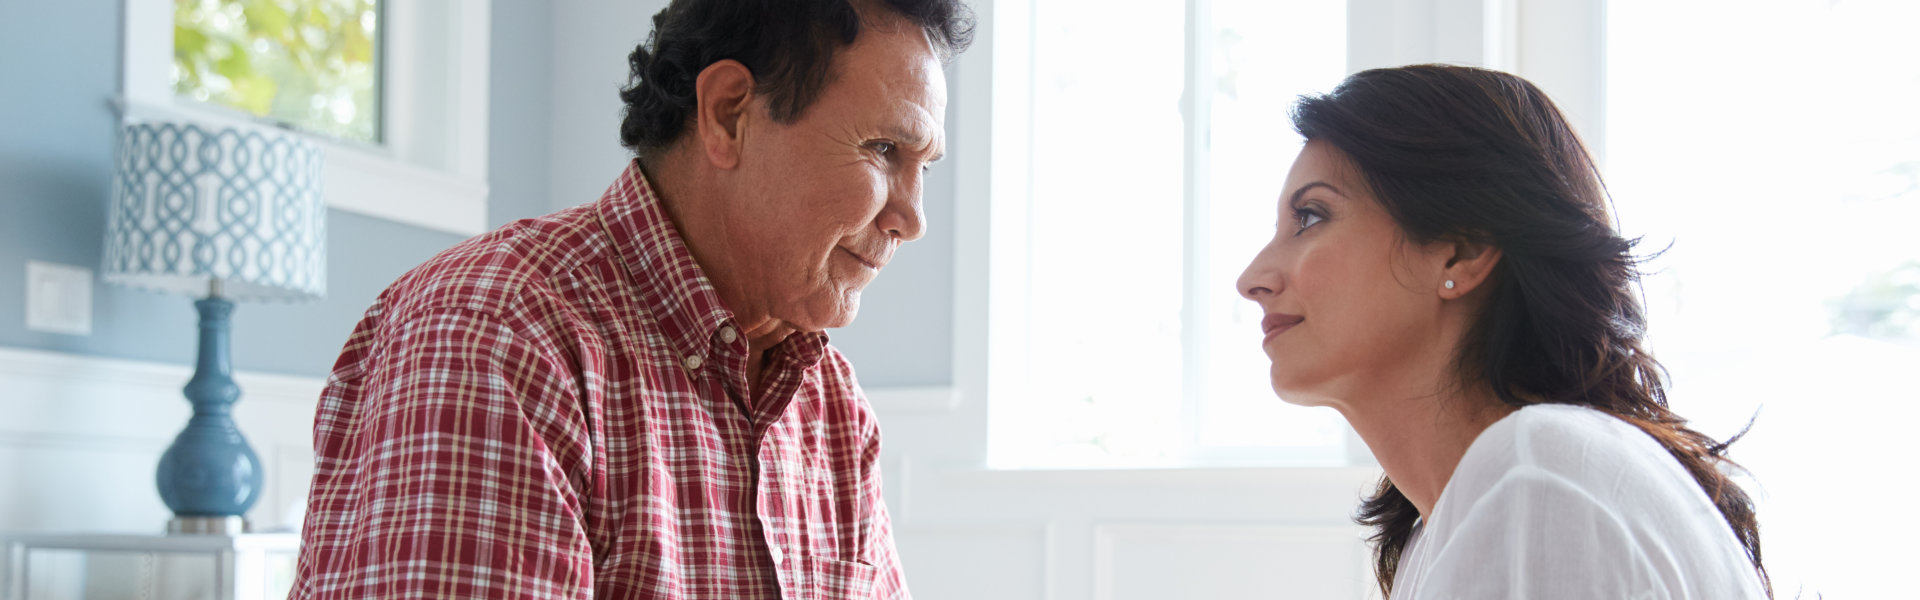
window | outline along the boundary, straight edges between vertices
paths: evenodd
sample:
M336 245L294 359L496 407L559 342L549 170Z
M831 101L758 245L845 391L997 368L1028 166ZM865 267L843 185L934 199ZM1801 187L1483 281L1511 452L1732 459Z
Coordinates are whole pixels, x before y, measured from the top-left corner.
M995 3L998 45L1009 39L1027 49L997 48L994 68L995 96L1021 98L995 117L995 134L1024 139L1025 150L993 160L1019 163L993 177L1022 180L1022 186L993 196L989 361L993 361L990 462L1003 467L1180 465L1233 463L1334 465L1346 462L1346 425L1332 410L1296 408L1274 397L1265 377L1268 361L1259 347L1259 308L1238 296L1234 283L1240 271L1273 233L1281 187L1299 143L1286 114L1297 95L1328 90L1347 72L1346 3L1341 0L1286 2L1244 0L1138 3L1122 11L1098 0ZM1025 39L1006 28L1027 27Z
M413 0L389 3L372 0L177 0L172 4L147 0L125 0L120 108L128 120L185 120L223 126L250 127L289 125L312 136L326 150L326 201L333 207L466 236L486 230L490 3L458 0Z
M373 145L379 143L379 3L374 0L314 0L295 2L268 0L178 0L174 17L173 89L179 96L232 108L290 128Z
M1758 412L1752 433L1731 449L1758 483L1765 554L1780 597L1894 597L1907 592L1901 555L1920 528L1905 519L1871 517L1873 509L1920 492L1893 457L1914 455L1905 442L1920 411L1920 234L1920 38L1912 34L1920 5L1906 0L1780 0L1775 2L1614 0L1608 8L1605 170L1624 230L1644 238L1643 250L1667 250L1649 264L1645 283L1652 349L1672 373L1672 404L1710 434L1728 436Z

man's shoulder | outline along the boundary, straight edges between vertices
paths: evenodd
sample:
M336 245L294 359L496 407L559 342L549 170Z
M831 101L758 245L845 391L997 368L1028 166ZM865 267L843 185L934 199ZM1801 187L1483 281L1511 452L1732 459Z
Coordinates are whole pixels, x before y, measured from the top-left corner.
M401 276L382 294L379 301L389 313L406 315L438 310L464 310L493 315L511 314L532 296L587 265L607 259L613 253L588 204L540 217L512 222L496 230L463 241L439 253Z

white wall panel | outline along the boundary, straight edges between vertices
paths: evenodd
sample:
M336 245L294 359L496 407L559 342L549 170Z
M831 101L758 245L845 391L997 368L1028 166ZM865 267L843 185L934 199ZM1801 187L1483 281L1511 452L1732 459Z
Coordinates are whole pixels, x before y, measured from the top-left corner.
M11 349L0 351L0 441L0 531L31 532L74 531L161 532L170 514L158 496L154 477L159 457L189 418L192 409L180 390L191 375L191 367ZM258 529L295 525L299 513L288 508L303 501L311 471L311 423L323 379L244 374L235 375L243 395L234 408L235 420L266 466L264 494L248 516Z
M1190 568L1120 566L1119 561L1153 561L1154 555L1138 556L1139 543L1158 544L1183 560L1225 565L1220 569L1245 572L1227 576L1223 588L1205 588L1206 594L1158 596L1164 598L1237 598L1233 595L1210 595L1244 588L1237 578L1259 578L1276 570L1267 560L1245 557L1344 556L1338 570L1301 562L1297 577L1272 588L1282 598L1364 598L1364 588L1332 595L1316 595L1322 589L1348 590L1354 576L1365 578L1371 570L1360 561L1366 550L1349 518L1361 494L1378 478L1378 469L1187 469L1087 471L1004 471L931 467L908 459L907 480L886 483L912 507L904 515L896 513L897 535L916 597L977 588L962 576L1016 582L1029 577L1040 560L1004 545L986 548L947 536L921 534L928 529L1000 531L1008 523L1044 523L1051 543L1045 557L1047 582L1014 596L1074 600L1109 597L1157 597L1113 594L1137 588L1155 592L1185 585ZM1156 528L1168 528L1175 533L1158 540ZM1127 570L1132 579L1116 580L1112 574Z
M1053 549L1051 528L1043 524L1021 525L905 526L896 529L896 540L915 598L922 600L972 600L977 599L1018 600L1051 598L1052 562Z
M1371 571L1366 562L1359 527L1246 525L1150 525L1114 524L1097 526L1094 531L1095 599L1100 600L1307 598L1365 598Z
M170 516L155 492L154 471L165 441L18 435L0 435L0 477L5 480L6 492L0 495L0 530L94 530L108 528L139 531L160 531Z

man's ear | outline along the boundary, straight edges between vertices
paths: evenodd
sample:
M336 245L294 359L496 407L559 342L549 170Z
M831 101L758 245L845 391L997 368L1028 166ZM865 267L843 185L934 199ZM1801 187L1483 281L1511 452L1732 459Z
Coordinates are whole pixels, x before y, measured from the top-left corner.
M1457 240L1449 243L1452 254L1446 261L1437 290L1443 299L1457 299L1486 283L1502 255L1500 249L1484 242Z
M718 61L706 67L696 79L696 98L694 131L701 146L703 156L716 168L731 169L739 164L743 126L753 94L754 82L751 71L738 61L729 59Z

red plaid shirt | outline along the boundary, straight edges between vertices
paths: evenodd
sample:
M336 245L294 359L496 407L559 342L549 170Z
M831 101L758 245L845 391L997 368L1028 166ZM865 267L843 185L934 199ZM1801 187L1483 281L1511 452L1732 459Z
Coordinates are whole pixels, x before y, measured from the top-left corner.
M611 598L816 599L908 597L880 490L878 424L846 361L819 333L796 333L774 348L765 378L748 399L747 341L692 257L638 167L632 164L600 200L466 241L408 273L382 294L350 337L321 397L315 428L316 466L293 598Z

